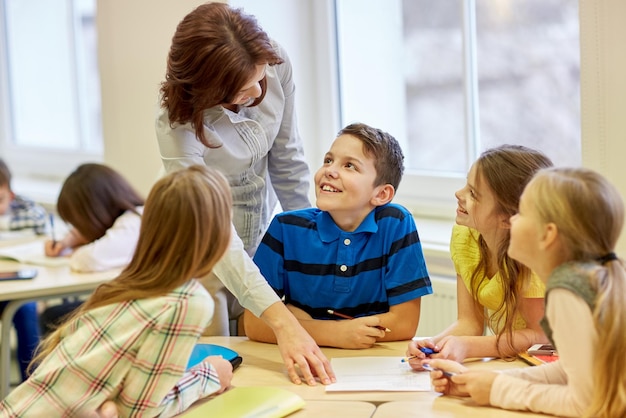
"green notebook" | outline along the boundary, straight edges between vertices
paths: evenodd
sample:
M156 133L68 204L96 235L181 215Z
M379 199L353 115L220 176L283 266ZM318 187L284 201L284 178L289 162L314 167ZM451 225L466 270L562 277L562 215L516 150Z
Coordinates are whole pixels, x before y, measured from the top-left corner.
M204 418L209 417L232 418L279 418L284 417L300 409L305 405L305 401L298 395L285 389L270 387L235 387L193 408L188 412L180 415L187 418Z

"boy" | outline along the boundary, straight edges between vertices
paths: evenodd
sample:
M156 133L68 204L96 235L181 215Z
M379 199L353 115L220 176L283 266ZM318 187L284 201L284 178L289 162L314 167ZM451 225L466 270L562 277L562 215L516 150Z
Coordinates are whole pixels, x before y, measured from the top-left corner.
M32 201L19 196L15 195L11 188L11 173L8 167L4 161L0 158L0 230L10 230L12 231L32 228L36 234L40 235L46 232L46 225L47 217L45 209Z
M46 230L46 222L47 218L45 209L28 200L15 195L11 189L11 173L5 162L0 158L0 230L18 230L32 228L36 234L43 234ZM13 319L13 323L16 329L17 339L17 356L22 380L26 380L28 376L27 368L39 343L40 337L36 302L31 302L24 305L17 310ZM8 303L9 302L0 302L0 315Z
M431 286L416 228L411 214L402 206L390 203L402 178L404 158L399 144L391 135L363 124L353 124L342 129L324 158L324 163L315 175L316 208L285 212L276 216L270 225L253 259L264 277L319 345L343 348L368 348L378 341L409 340L415 335L420 315L420 297L432 293ZM243 323L247 336L253 340L276 343L276 339L270 328L246 310ZM349 320L337 318L345 315L353 319Z

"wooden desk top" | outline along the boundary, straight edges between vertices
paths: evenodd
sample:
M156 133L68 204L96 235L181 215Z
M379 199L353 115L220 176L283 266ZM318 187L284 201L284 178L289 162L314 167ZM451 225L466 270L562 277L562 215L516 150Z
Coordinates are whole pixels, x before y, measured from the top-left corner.
M444 396L439 396L432 400L400 401L395 401L379 404L371 418L480 418L533 418L546 417L546 415L527 412L510 411L492 407L482 407L477 405L467 398L459 398Z
M281 357L277 345L260 343L251 341L244 337L202 337L200 342L222 345L237 351L243 358L242 364L235 372L232 382L233 386L271 386L284 388L296 393L306 400L341 401L363 401L375 404L396 401L419 401L426 405L432 405L436 406L442 402L437 399L441 396L433 391L425 392L342 392L326 393L323 385L319 384L312 387L305 385L295 385L291 383L288 377ZM404 356L408 342L401 342L381 343L370 349L362 350L352 350L329 348L321 348L325 355L330 359L334 357L367 356ZM466 363L467 367L486 369L501 369L521 367L530 367L521 361L485 360L477 360Z

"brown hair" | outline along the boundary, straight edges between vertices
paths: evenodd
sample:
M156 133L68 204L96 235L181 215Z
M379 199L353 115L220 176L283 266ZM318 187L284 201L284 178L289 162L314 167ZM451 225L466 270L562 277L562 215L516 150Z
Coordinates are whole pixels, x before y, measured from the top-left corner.
M519 201L525 186L539 169L553 166L551 160L541 152L520 145L503 145L484 151L475 163L477 171L477 184L484 180L495 196L498 213L504 215L508 218L518 211ZM504 334L508 345L513 352L513 328L515 320L519 313L521 295L531 276L531 271L524 265L509 257L507 253L510 239L510 235L508 230L505 237L496 248L498 272L502 279L504 296L501 303L488 322L491 329L495 330L497 324L504 324L497 332L497 345L500 356L500 340ZM472 293L474 300L478 299L479 284L487 275L487 269L491 262L489 249L483 237L479 234L478 241L480 260L472 275L471 282Z
M555 168L540 171L529 184L526 193L530 196L540 220L543 224L552 223L556 226L559 238L565 249L567 260L597 263L597 267L590 272L589 281L597 292L593 316L598 337L593 359L581 359L581 361L593 361L595 370L592 402L584 416L603 417L626 417L626 358L623 354L626 350L626 270L622 261L611 256L601 261L596 261L613 252L624 223L624 204L618 190L599 174L591 170L583 168Z
M127 211L137 212L135 207L144 205L144 200L118 172L104 164L88 163L81 165L66 178L57 200L57 211L62 219L73 226L88 242L92 242L102 237L106 232L113 225L117 218Z
M203 115L205 110L220 104L233 102L235 96L256 73L256 65L280 65L283 61L273 47L268 36L261 28L254 17L243 13L242 9L233 9L224 3L210 3L201 5L188 14L179 24L173 37L167 61L166 80L161 84L162 101L161 106L167 110L170 124L177 123L184 124L190 122L195 131L196 136L206 147L211 147L204 134ZM252 104L254 106L261 102L266 92L266 78L260 81L262 93Z
M208 274L227 249L230 240L232 199L228 183L222 174L205 166L192 166L186 169L171 173L159 180L153 187L146 202L136 249L131 261L118 277L99 286L86 302L73 315L73 319L90 310L110 304L162 295L182 285L190 279ZM73 320L69 320L52 333L43 343L31 366L40 361L60 343L60 336Z
M375 186L386 184L391 184L397 192L404 170L404 156L401 148L397 140L391 135L379 129L371 127L362 123L353 123L340 130L337 136L346 135L350 135L359 139L362 143L365 154L373 157L377 175L375 181Z
M12 175L10 170L4 160L0 158L0 186L2 186L7 185L9 190L11 190L11 183Z

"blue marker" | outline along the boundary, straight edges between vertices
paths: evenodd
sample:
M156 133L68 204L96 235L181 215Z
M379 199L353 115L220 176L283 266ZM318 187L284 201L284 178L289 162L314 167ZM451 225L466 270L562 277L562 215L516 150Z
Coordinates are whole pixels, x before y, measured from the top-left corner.
M426 347L420 347L419 350L423 353L427 355L430 355L436 353L433 349Z

